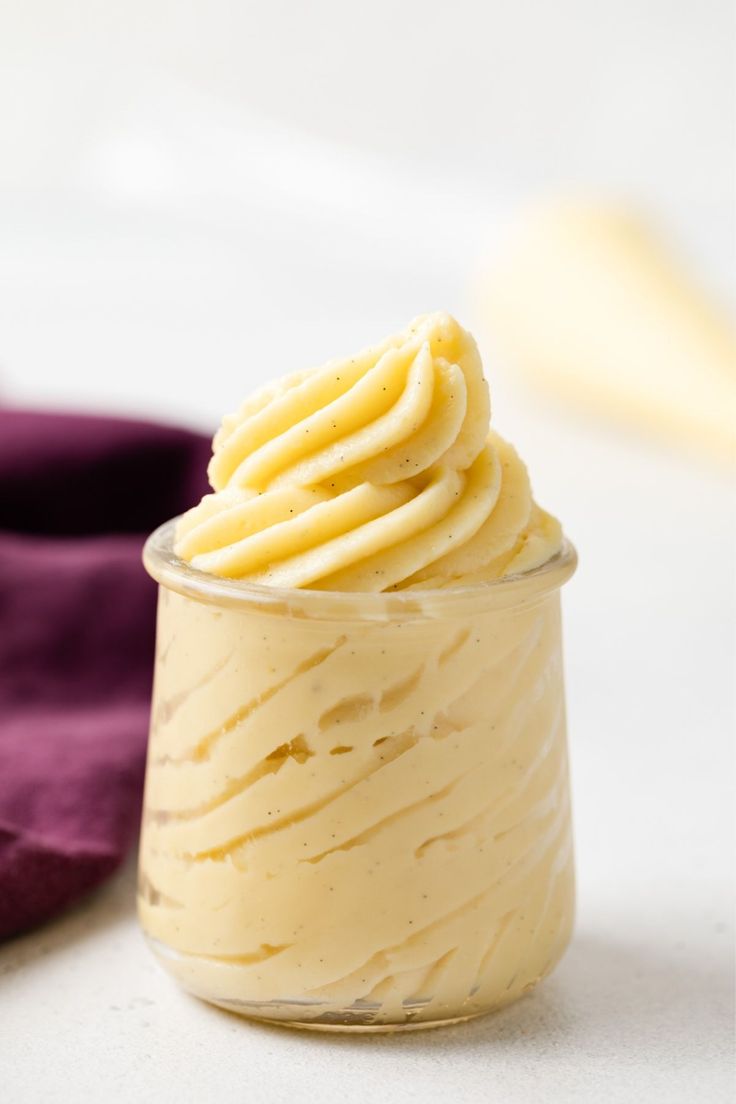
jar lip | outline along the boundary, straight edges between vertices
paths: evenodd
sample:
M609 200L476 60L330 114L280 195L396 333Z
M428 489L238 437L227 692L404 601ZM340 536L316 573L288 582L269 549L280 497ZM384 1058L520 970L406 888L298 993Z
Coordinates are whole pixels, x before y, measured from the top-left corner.
M379 592L335 591L275 587L222 577L203 572L177 556L173 549L175 528L179 518L175 517L161 525L148 537L143 550L144 566L153 579L168 589L209 604L257 609L263 612L283 613L320 620L353 617L381 620L413 620L465 613L485 607L500 608L526 603L560 588L573 574L577 565L577 551L565 536L559 552L542 565L522 573L456 587Z

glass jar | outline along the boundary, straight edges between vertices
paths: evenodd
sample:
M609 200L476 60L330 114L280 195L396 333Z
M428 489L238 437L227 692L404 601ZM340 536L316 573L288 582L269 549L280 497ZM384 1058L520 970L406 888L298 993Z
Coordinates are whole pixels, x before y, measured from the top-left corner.
M571 935L574 895L560 623L559 587L575 570L575 551L569 544L549 563L524 575L455 590L361 594L267 588L205 575L174 557L172 521L155 532L146 544L145 566L160 585L155 680L140 855L139 914L142 927L165 968L191 993L243 1015L312 1028L387 1030L456 1022L496 1009L529 991L558 961Z

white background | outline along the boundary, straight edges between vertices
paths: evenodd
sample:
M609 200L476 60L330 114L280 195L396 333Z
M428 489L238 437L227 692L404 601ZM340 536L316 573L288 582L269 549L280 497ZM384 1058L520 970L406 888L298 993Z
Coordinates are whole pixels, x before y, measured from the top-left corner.
M715 294L734 295L733 18L726 0L528 3L191 3L10 1L0 18L0 400L146 414L210 428L258 381L360 347L428 309L445 306L483 334L476 273L489 262L509 215L537 194L582 192L628 198L658 222ZM734 512L732 479L700 458L661 447L620 426L596 423L527 391L484 346L497 426L516 443L530 466L538 499L561 516L581 555L581 567L565 593L567 671L579 873L579 921L575 942L559 970L534 996L493 1018L460 1028L396 1038L319 1038L246 1024L179 994L152 962L134 926L132 866L74 914L0 949L0 1074L8 1101L324 1100L577 1102L730 1100L732 1053L731 748L733 724Z

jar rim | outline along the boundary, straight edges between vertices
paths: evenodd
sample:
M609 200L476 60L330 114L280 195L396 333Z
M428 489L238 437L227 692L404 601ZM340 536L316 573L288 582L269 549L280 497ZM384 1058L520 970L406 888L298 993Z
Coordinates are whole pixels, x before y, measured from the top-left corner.
M174 551L175 517L159 526L146 540L143 551L143 563L150 576L163 587L199 601L219 606L248 608L266 613L282 613L319 620L343 619L394 620L433 619L477 611L482 607L501 608L526 604L560 588L573 574L577 565L577 552L571 541L564 537L560 551L543 564L525 572L486 581L446 588L403 590L385 592L334 591L276 587L217 576L200 570L178 557Z

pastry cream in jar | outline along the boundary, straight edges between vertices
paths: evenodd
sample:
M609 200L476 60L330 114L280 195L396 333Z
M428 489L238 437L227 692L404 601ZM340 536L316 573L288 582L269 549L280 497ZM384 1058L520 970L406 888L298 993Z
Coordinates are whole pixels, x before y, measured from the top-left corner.
M165 966L190 992L244 1014L312 1027L380 1029L434 1024L471 1017L514 1000L552 968L568 942L573 916L573 881L558 589L574 569L575 557L557 522L533 503L525 468L512 448L488 429L488 395L473 340L447 315L433 315L359 356L286 379L247 402L218 432L210 473L214 493L182 518L159 529L146 546L146 566L160 584L156 670L140 858L139 909L142 926Z

